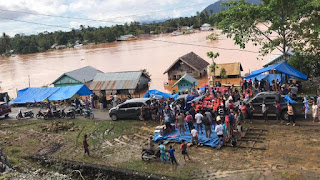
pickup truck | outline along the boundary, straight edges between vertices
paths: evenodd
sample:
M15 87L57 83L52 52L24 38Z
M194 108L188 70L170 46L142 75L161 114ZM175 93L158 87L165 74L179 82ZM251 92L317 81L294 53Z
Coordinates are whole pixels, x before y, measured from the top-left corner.
M247 104L247 108L248 106L251 102L255 110L254 111L254 115L262 115L262 110L261 106L263 101L264 101L268 109L268 114L274 114L275 116L275 103L276 101L280 102L281 108L281 110L280 115L283 120L288 120L287 108L287 104L285 103L285 99L283 95L281 95L277 92L261 92L252 98L248 100L243 101L246 106ZM292 103L292 105L295 116L303 115L304 113L303 104L304 106L302 99L300 98L295 98L296 103Z
M8 94L6 93L0 93L0 117L3 116L8 117L10 112L11 112L11 109L7 102L8 102L9 98Z

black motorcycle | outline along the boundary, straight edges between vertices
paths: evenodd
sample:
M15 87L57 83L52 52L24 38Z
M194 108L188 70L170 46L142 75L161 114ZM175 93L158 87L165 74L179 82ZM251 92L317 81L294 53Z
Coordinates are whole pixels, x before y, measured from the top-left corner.
M159 150L155 150L144 148L143 148L141 153L141 157L143 161L158 160L160 160L160 152Z
M69 109L69 110L65 112L65 109L62 109L61 112L61 117L63 118L67 117L65 118L70 118L75 119L75 111L73 109Z
M41 109L40 108L37 114L36 113L36 118L39 119L44 118L44 114L46 113L42 113Z
M33 118L34 116L34 114L32 110L29 110L22 113L21 109L19 109L19 111L16 117L16 119L21 120L19 119L30 117L28 118Z
M54 118L53 114L50 109L46 109L48 110L44 113L44 119L47 120L53 118Z
M62 118L61 114L61 110L57 109L53 111L52 110L52 114L54 118Z

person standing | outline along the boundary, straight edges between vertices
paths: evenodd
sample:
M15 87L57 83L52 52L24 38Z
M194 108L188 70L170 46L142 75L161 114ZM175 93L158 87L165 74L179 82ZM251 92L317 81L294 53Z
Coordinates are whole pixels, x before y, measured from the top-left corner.
M187 156L189 161L190 160L191 160L187 152L187 145L185 141L186 140L182 140L182 145L181 143L180 148L182 151L181 152L184 158L185 161L187 159L185 157Z
M204 118L203 116L203 122L205 129L205 134L207 138L210 138L211 136L211 129L212 125L211 127L211 122L208 116L208 114L205 114Z
M320 94L317 99L316 105L317 103L318 106L318 110L320 107Z
M318 108L319 110L318 106L314 100L312 107L312 112L313 122L316 122L316 120L318 117Z
M248 114L250 123L252 123L253 114L255 110L253 105L251 104L253 103L249 103L249 110Z
M276 113L275 111L276 115L276 120L280 120L281 104L280 106L280 104L277 100L275 104L275 109Z
M88 148L89 146L87 142L87 136L85 133L83 140L84 154L86 154L87 152L88 156L90 156L90 153Z
M263 101L261 106L262 108L263 117L265 122L267 122L268 119L267 112L268 109L264 101Z
M218 121L218 123L216 124L218 124L215 129L217 135L219 139L219 145L217 149L219 149L217 150L221 149L221 142L223 139L223 132L224 130L222 125L220 121Z
M114 96L113 97L113 101L112 99L113 105L113 107L116 107L118 102L118 96L116 92Z
M160 148L161 161L163 162L167 162L168 160L168 159L165 153L165 146L161 140L159 147L158 145L159 150Z
M201 135L203 133L202 130L202 122L203 116L198 110L197 113L195 116L195 118L197 126L197 130L198 132L201 131Z
M182 134L185 135L185 119L183 113L179 112L177 115L176 119L176 123L177 123L179 127L179 132L181 137Z
M288 103L287 105L288 109L287 114L288 112L288 121L287 125L290 125L291 120L293 122L293 126L297 125L295 123L294 113L293 108L291 104L292 103Z
M185 119L187 123L190 134L193 126L193 120L194 120L192 116L189 112L186 112L186 118Z
M179 165L178 164L176 160L175 155L174 156L175 148L174 150L171 144L169 148L170 148L168 151L170 155L170 159L172 163L173 164Z
M303 100L304 105L305 117L306 120L307 118L308 112L310 108L309 107L308 101L306 97L304 97L304 102Z
M192 135L191 143L193 143L195 141L196 146L198 143L198 132L195 128L194 126L193 129L192 129L190 134Z

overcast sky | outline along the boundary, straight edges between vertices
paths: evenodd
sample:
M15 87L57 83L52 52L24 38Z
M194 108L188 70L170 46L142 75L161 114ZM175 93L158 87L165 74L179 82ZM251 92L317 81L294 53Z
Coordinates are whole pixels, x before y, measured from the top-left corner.
M72 28L79 28L79 25L87 25L96 27L101 26L109 26L114 24L135 21L146 21L189 16L195 15L197 11L201 11L207 6L217 1L218 0L0 0L0 32L4 32L11 36L12 36L18 33L30 34L34 34L45 31L53 31L57 30L68 31ZM84 19L103 20L101 21L96 21L82 20ZM40 24L46 24L60 27L45 26ZM71 18L60 18L55 16L73 17ZM38 14L53 15L51 16L43 16ZM39 24L32 24L27 22L39 23ZM81 19L73 19L75 18L83 18Z

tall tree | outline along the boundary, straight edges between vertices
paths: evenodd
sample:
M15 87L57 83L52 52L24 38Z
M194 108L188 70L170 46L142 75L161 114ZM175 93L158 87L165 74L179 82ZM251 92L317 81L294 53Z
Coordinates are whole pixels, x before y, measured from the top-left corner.
M218 26L227 37L232 38L243 50L250 41L255 45L261 45L260 53L263 56L270 53L277 48L286 58L286 56L290 48L296 49L299 41L296 37L299 33L301 38L305 33L306 27L301 26L300 23L311 14L318 14L320 8L315 5L320 0L311 0L313 4L308 0L262 0L262 5L256 5L248 3L243 0L237 1L231 1L225 4L230 8L217 14L217 17L220 21ZM320 43L316 45L319 50Z
M209 52L207 52L207 56L212 59L212 62L209 68L211 73L213 74L212 77L213 84L214 84L215 74L216 67L216 63L213 61L218 57L219 57L220 54L217 52L218 53L214 53L211 51Z

